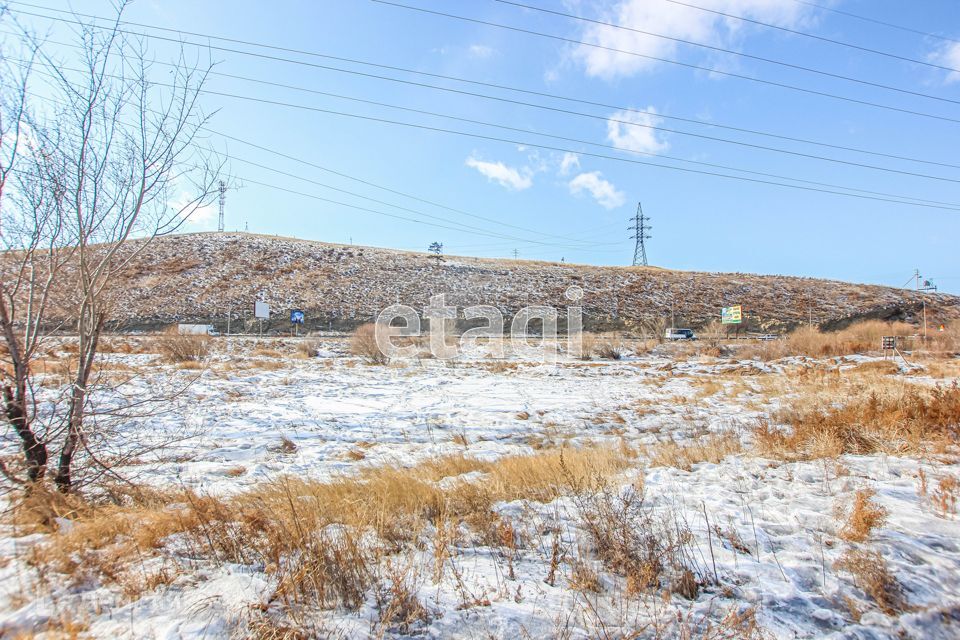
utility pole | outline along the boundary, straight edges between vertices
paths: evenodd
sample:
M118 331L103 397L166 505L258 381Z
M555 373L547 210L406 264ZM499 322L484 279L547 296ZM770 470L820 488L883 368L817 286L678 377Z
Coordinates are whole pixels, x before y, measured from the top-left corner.
M633 266L648 266L648 263L645 246L645 240L653 238L647 232L653 229L648 223L650 218L645 216L642 210L642 205L638 202L637 210L632 225L627 229L635 232L630 238L635 240L635 249L633 259Z
M915 269L913 277L911 279L915 281L915 290L921 294L923 321L923 338L925 343L927 336L927 325L926 302L925 296L922 294L932 291L937 291L937 287L929 280L924 279L921 285L921 278L919 269Z
M518 249L517 250L516 248L512 250L514 260L517 260L519 254Z
M225 203L227 187L225 181L221 180L219 182L219 212L218 231L222 233L224 230L225 224Z

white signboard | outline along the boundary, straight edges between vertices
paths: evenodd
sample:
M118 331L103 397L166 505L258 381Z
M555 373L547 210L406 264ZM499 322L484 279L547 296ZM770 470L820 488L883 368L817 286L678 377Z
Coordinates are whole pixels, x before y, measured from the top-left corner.
M257 301L259 302L255 302L255 307L254 312L255 318L264 319L269 319L270 313L269 305L266 303Z

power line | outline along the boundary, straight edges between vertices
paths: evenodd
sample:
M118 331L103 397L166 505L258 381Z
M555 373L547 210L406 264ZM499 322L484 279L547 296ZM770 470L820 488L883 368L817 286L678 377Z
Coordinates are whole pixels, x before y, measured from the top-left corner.
M927 179L959 183L960 180L934 175L823 156L701 134L592 114L494 96L380 76L373 76L401 83L513 104L602 121L609 122L692 137L815 160ZM304 87L231 74L211 72L210 75L223 77L342 99L356 99L349 96L316 90ZM670 156L655 154L661 157L670 158ZM677 158L671 158L680 161L685 160ZM655 117L660 114L649 114Z
M498 225L580 244L585 248L617 244L613 243L586 242L583 239L545 233L540 229L532 229L504 222L499 220L458 209L387 187L287 154L214 130L207 126L200 127L200 129L219 136L251 147L284 158L357 182L450 211L489 222ZM316 181L308 180L313 183L326 188L408 211L443 220L447 220L434 216L379 200ZM221 180L220 189L220 230L223 231L223 210L225 199L225 185ZM262 169L290 175L271 167L233 156L234 160L255 166ZM522 241L574 249L577 246L524 240ZM59 67L64 71L79 71L66 67ZM514 240L522 240L511 236L504 236ZM55 77L50 74L41 74L50 77ZM106 73L108 77L114 77Z
M709 163L622 149L608 145L492 123L345 96L336 96L344 99L485 126L526 133L556 139L647 156L662 157L692 164L815 185L828 188L818 188L799 185L662 164L559 147L426 125L338 111L311 106L202 89L203 93L248 101L364 120L505 143L562 152L576 153L581 155L678 171L829 194L937 209L958 210L959 204L924 200L915 197L890 194L766 173ZM153 83L158 86L170 86L163 83ZM843 188L847 191L835 191Z
M581 240L569 239L580 244L573 245L535 240L493 232L482 228L449 221L444 218L340 188L235 156L226 156L232 160L247 164L282 175L407 212L456 225L437 224L371 209L323 197L306 194L263 182L250 179L239 178L250 183L290 192L333 204L402 220L455 231L471 233L523 243L573 250L589 250L603 252L612 252L608 250L600 250L595 247L614 245L619 243L588 242ZM227 186L225 180L218 180L219 208L218 231L224 231L224 209ZM253 147L295 160L305 164L314 164L248 142ZM325 169L343 177L353 179L366 184L391 191L390 189L333 170ZM231 139L240 140L201 126L201 129ZM503 226L514 226L481 216L476 216ZM531 232L552 237L565 238L562 236L553 236L543 233L539 230L530 230ZM17 173L33 175L19 170L13 170ZM64 104L52 100L56 104Z
M224 138L276 156L280 157L356 182L452 212L518 230L563 240L583 243L583 239L545 233L541 230L533 229L512 224L488 217L472 213L413 195L338 171L326 167L302 158L297 157L220 132L205 126L204 130ZM599 246L610 243L586 243L595 246Z
M824 42L890 58L952 72L956 72L960 70L930 62L860 45L782 26L693 4L676 0L663 0L663 1L732 19L769 28L796 35L818 40ZM799 3L838 13L846 13L809 2L803 2L799 0L793 0ZM941 37L921 32L915 32L932 37ZM866 18L860 18L872 21L877 22ZM902 28L887 24L896 28Z
M336 205L417 224L450 230L464 233L464 229L447 225L429 222L364 207L339 201L260 181L236 175L237 179L245 183L249 183L280 191ZM509 236L481 231L471 233L497 238L510 238ZM528 244L539 244L554 247L561 246L541 242L526 240L519 238L512 239ZM288 174L294 178L311 182L310 179ZM562 247L576 250L586 247Z
M960 101L952 99L876 82L797 64L686 39L675 37L636 28L536 6L508 0L494 0L492 1L590 23L658 38L763 62L806 72L892 91L945 102L960 104ZM941 68L953 72L960 72L959 70L928 63L922 63ZM694 8L700 8L693 5L685 5Z
M960 40L896 24L857 14L843 10L833 8L804 0L792 0L795 2L842 15L859 20L876 24L894 29L912 33L923 36L951 42L960 43Z
M357 114L311 106L202 89L203 93L327 114L450 134L562 152L576 153L582 155L674 170L798 189L890 202L943 209L956 210L960 204L952 203L920 204L928 201L912 197L871 191L838 185L743 169L710 163L625 149L599 143L466 118L346 96L337 96L343 99L484 126L535 135L559 140L652 157L660 157L687 163L773 178L823 186L832 189L845 189L856 193L843 192L706 171L600 154L567 148L460 131L451 129ZM877 194L881 197L861 194Z
M160 31L182 34L314 57L464 83L570 102L629 112L647 114L644 110L533 90L395 66L250 41L180 30L121 20L120 24L127 24ZM960 169L960 165L858 148L764 131L689 118L659 112L656 117L684 122L828 148L894 159ZM130 34L176 43L315 68L415 85L420 83L346 69L275 56L187 41L150 34L125 31ZM26 12L22 13L50 20L81 25L81 22ZM108 19L88 14L71 14L99 20ZM442 90L455 92L459 90L437 87ZM55 12L70 13L64 10L47 9ZM13 3L28 6L37 6L19 2ZM98 28L112 28L97 25ZM677 131L689 135L693 134Z
M801 92L862 105L960 124L958 119L912 110L831 93L718 69L611 47L509 25L454 14L383 0L369 0L376 3L424 13L512 31L554 40L657 61L693 69Z
M928 201L912 197L865 190L834 184L817 182L793 177L767 173L676 157L631 150L580 139L533 131L516 127L390 104L347 96L335 96L343 99L467 123L540 136L580 144L651 157L659 157L686 163L778 179L817 185L831 189L844 189L858 193L839 192L796 185L718 173L588 152L467 132L352 113L343 112L311 106L208 90L200 90L204 93L237 99L365 120L483 139L583 155L675 170L768 184L804 190L810 190L905 204L955 210L960 204ZM881 197L858 194L876 194ZM923 202L928 202L936 204L919 204Z
M821 161L921 178L960 183L960 180L866 163L847 160L774 147L643 123L609 117L507 98L385 76L329 67L325 69L425 88L539 109L606 122L610 122L703 139L711 141ZM353 98L296 85L281 83L240 75L211 71L208 75L244 81L320 95L345 99ZM654 114L636 109L636 112L659 118L661 114ZM960 169L960 165L953 165L931 162L930 164L943 165ZM169 63L159 62L155 64L166 66L177 66ZM64 43L54 43L70 46Z
M389 202L377 199L327 184L272 167L234 156L230 156L233 160L288 177L359 198L407 212L444 222L451 222L444 218ZM525 243L574 249L579 248L591 248L587 245L574 246L523 238L496 233L477 227L460 223L453 223L465 229L508 240L526 242ZM345 206L352 206L332 200L326 200L335 204L341 204ZM441 227L450 229L452 227ZM361 209L367 211L373 210Z

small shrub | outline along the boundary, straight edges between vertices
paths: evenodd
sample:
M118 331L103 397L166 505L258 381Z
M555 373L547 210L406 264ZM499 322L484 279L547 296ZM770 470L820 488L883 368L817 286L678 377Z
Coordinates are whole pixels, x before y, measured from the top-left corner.
M594 347L593 353L599 358L609 360L619 360L624 356L623 345L608 339L600 342Z
M598 345L599 340L596 334L583 332L580 336L581 344L581 348L579 356L580 360L586 361L590 360Z
M280 453L287 454L294 454L297 450L297 446L292 440L285 436L282 436L280 444L274 449Z
M209 353L211 339L208 335L179 334L175 326L156 339L156 347L162 358L166 361L172 363L195 362L205 359Z
M377 342L378 325L374 323L368 323L357 328L352 337L350 345L350 350L353 355L357 355L364 359L367 363L379 365L387 364L390 360L381 350Z
M593 550L608 570L626 579L627 591L631 595L667 588L688 598L695 598L699 590L699 583L687 564L689 558L693 557L691 545L693 538L689 530L677 520L671 521L655 515L652 509L645 506L643 491L632 488L617 496L604 487L591 494L577 498L578 511L593 546Z
M311 339L304 339L299 341L298 341L296 346L297 352L302 358L308 358L317 357L322 344L319 340Z
M848 542L864 542L869 539L874 529L884 526L889 510L871 501L876 492L870 489L861 489L856 492L851 506L838 505L836 513L844 522L838 533L839 537Z
M885 560L878 552L861 550L848 550L834 565L835 569L849 573L853 579L854 585L872 599L882 611L888 615L895 615L904 611L908 607L901 585L890 572Z
M944 519L948 514L957 514L958 495L960 495L960 482L955 476L947 475L940 479L936 488L931 495L931 499L936 510Z
M588 562L581 558L577 558L572 561L568 582L571 589L584 593L600 593L602 589L599 577L597 573Z
M376 603L379 614L380 631L391 631L404 635L410 634L413 629L429 621L430 615L426 608L420 601L417 596L414 584L413 570L410 566L400 567L388 561L386 579L379 587L376 594Z

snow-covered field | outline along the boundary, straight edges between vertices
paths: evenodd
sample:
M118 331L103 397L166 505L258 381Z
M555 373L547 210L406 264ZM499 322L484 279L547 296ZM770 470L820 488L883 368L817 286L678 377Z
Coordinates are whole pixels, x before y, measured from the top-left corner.
M685 540L681 552L700 585L694 592L657 587L638 593L591 548L580 497L568 494L546 503L524 499L497 503L494 510L517 531L509 550L458 536L443 571L435 572L430 536L388 560L406 566L411 590L422 608L414 625L382 625L382 601L370 593L355 611L339 607L313 612L307 636L255 634L248 613L271 600L277 584L264 566L190 559L172 543L146 552L141 565L173 560L179 568L177 578L131 597L93 578L77 585L40 571L28 560L31 549L55 539L57 533L24 533L8 524L0 544L0 637L58 636L53 630L69 617L81 638L371 637L392 636L487 638L599 637L960 638L960 528L955 511L936 509L929 495L940 479L960 474L955 450L922 459L877 455L791 462L761 458L751 452L750 430L781 402L764 381L786 378L805 368L850 368L871 358L819 361L792 359L771 363L677 355L664 348L614 361L539 363L532 351L493 361L480 346L453 362L426 359L372 367L347 354L344 340L322 339L318 357L295 359L289 344L237 339L220 346L202 371L160 364L149 354L107 354L107 361L125 363L141 372L123 391L131 396L195 379L170 410L122 425L125 440L144 443L172 432L189 436L132 460L117 471L136 482L157 488L188 488L200 495L228 497L289 475L323 481L387 465L407 467L455 453L487 461L562 447L606 446L631 451L632 461L609 485L611 504L621 504L633 492L642 491L641 510ZM879 552L899 585L902 606L884 609L837 561L850 551ZM710 433L734 438L745 445L717 462L695 462L687 469L651 464L650 454L660 442L709 442ZM848 542L838 534L844 517L837 511L864 488L889 515L865 542ZM485 482L485 473L473 472L439 483ZM935 384L915 371L899 372L919 384ZM584 589L584 573L594 578Z

